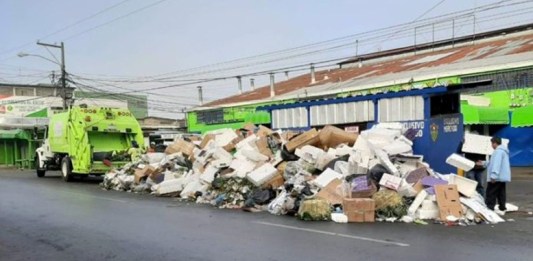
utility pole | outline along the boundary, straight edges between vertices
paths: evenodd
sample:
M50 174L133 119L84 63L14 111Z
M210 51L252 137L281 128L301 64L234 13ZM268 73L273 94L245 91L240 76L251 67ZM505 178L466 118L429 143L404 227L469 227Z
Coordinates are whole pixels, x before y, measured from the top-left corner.
M43 46L48 47L57 48L61 50L61 65L60 63L61 71L61 82L62 88L61 95L63 102L63 109L67 109L67 103L68 97L67 99L66 82L66 78L65 61L64 44L62 41L60 45L44 43L38 41L37 44Z

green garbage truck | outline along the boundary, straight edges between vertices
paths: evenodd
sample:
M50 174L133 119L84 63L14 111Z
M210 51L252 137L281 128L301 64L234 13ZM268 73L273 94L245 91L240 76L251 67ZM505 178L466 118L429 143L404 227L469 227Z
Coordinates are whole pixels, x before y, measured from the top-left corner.
M131 112L126 109L78 106L70 108L67 112L63 112L52 115L45 133L45 138L41 147L35 150L35 167L38 177L44 177L47 170L60 170L64 181L70 182L74 176L102 175L112 167L120 167L130 162L127 152L133 143L143 148L144 144L143 134L140 125Z

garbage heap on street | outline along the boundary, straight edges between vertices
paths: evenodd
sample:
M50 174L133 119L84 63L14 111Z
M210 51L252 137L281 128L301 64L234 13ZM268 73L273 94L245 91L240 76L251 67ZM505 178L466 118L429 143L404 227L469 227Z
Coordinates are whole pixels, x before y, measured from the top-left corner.
M273 131L263 126L250 125L241 130L222 129L208 133L201 138L195 138L178 140L166 148L165 153L150 153L143 155L141 160L106 173L101 186L108 189L175 197L223 208L234 208L252 212L265 211L275 215L292 215L304 220L331 220L342 223L351 222L397 221L424 224L428 221L438 223L466 225L485 223L497 223L505 221L486 207L483 199L475 190L477 182L452 174L443 175L432 170L421 155L414 155L412 148L415 131L402 129L402 124L379 124L358 134L348 132L333 126L327 126L319 131L313 129L299 134L291 131Z

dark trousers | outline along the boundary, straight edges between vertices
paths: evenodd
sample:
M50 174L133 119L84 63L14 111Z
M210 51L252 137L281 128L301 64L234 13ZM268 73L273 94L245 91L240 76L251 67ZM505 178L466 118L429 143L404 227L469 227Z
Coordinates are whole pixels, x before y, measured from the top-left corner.
M506 183L504 182L493 182L495 183L488 182L487 185L486 195L485 202L488 208L492 210L494 210L496 203L497 200L499 205L499 210L504 211L506 210Z
M484 170L483 169L481 170L474 169L469 171L468 171L466 175L467 178L478 182L476 189L476 190L481 196L485 197L485 192L483 186L484 182L483 181L483 174Z

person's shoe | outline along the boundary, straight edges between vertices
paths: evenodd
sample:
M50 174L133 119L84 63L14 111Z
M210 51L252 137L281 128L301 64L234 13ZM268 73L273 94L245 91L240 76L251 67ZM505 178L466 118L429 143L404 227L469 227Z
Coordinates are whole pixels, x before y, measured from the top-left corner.
M506 213L506 211L503 211L498 209L494 211L495 213L501 216L504 216Z

